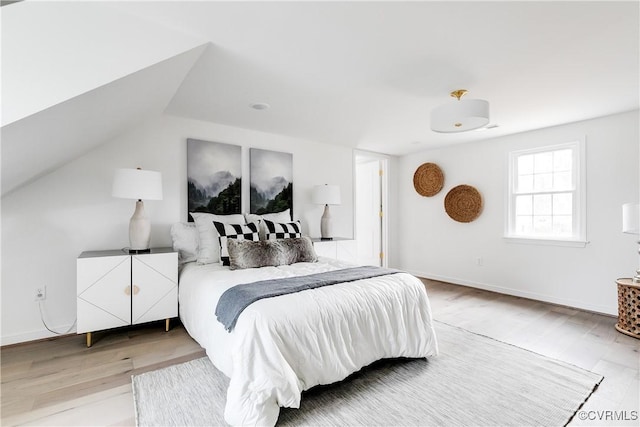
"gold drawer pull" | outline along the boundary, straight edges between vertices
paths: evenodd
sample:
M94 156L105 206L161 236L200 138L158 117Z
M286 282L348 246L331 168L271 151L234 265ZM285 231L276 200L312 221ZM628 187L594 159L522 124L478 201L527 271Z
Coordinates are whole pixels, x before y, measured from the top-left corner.
M126 288L125 286L124 293L128 296L132 295L131 294L131 286L127 286Z
M140 289L139 288L137 285L134 285L133 288L133 294L136 295L138 294Z

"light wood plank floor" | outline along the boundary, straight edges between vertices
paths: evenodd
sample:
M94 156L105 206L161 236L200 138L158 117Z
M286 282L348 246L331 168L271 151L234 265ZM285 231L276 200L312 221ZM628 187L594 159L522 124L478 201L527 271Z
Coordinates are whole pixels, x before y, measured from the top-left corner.
M72 336L2 348L1 354L1 424L8 425L135 425L130 376L204 356L204 352L187 334L181 325L176 326L168 333L164 332L164 321L133 328L95 333L93 348L86 349L84 336ZM581 421L576 418L570 425L600 426L605 425L638 425L638 421L611 421L616 416L632 417L632 411L639 411L640 341L614 331L615 318L475 289L424 280L429 294L435 319L453 325L558 359L604 375L604 381L583 407L584 411L611 411L609 415L603 412L588 412L590 419Z

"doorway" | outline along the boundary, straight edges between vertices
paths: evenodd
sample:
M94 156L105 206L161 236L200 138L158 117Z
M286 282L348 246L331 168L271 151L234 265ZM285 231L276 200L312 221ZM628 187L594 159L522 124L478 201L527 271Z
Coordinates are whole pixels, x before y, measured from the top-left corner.
M388 159L382 156L371 153L355 152L355 235L357 246L358 263L368 265L387 266L386 241L387 226L386 211L387 173Z

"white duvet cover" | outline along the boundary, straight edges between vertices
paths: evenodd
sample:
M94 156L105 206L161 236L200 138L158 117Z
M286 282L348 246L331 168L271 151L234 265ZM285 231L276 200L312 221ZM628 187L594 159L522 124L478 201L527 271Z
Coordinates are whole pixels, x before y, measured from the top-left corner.
M324 287L257 301L244 310L232 332L228 333L214 315L217 302L224 291L234 285L268 279L311 274L354 266L320 257L320 262L232 271L218 264L201 265L187 264L181 273L179 287L180 317L189 334L204 348L215 366L230 378L224 419L232 425L275 425L279 414L279 407L299 408L302 391L317 385L336 382L379 359L401 357L424 357L437 355L437 344L432 322L430 306L424 286L417 278L406 273L378 277Z

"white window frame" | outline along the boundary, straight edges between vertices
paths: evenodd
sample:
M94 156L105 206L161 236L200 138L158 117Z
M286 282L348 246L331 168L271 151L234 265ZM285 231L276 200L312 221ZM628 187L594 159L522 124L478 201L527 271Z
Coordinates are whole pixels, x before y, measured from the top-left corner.
M512 243L534 244L579 247L585 247L588 242L586 232L586 159L585 139L581 138L571 142L513 151L508 154L508 181L505 204L506 205L505 232L504 237L507 242ZM560 150L568 148L572 149L573 155L573 163L572 167L574 187L571 191L573 195L572 219L573 225L573 232L571 237L541 236L523 235L515 233L515 201L516 197L517 161L519 156Z

